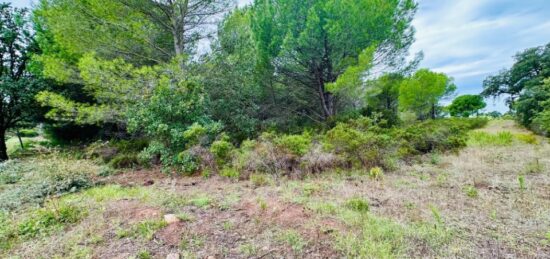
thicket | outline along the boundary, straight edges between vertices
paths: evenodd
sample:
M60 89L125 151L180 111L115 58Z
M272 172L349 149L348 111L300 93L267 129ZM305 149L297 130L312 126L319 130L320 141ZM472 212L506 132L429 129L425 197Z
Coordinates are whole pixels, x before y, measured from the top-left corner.
M283 134L272 132L265 132L258 139L244 141L236 148L223 133L208 147L204 145L194 146L183 152L178 164L173 164L170 168L173 172L186 173L197 173L203 170L211 172L218 172L222 175L234 178L238 177L245 178L256 173L265 173L280 176L301 177L305 175L337 169L370 168L394 169L399 161L408 161L418 155L436 151L441 152L455 151L465 146L468 139L468 131L482 127L487 123L487 119L482 118L468 119L455 118L434 120L419 122L409 126L385 128L380 126L367 116L345 122L340 122L332 129L316 132L306 131L301 134Z

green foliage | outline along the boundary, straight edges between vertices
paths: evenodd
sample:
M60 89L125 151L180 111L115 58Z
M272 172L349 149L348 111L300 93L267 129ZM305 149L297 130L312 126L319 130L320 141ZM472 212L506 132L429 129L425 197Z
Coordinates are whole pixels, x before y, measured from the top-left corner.
M441 228L434 228L433 225L424 223L404 225L388 219L378 217L364 213L355 213L346 213L341 216L355 231L351 233L337 233L335 247L342 252L344 256L351 258L398 258L407 257L407 252L413 249L417 245L421 245L427 251L433 252L443 248L450 241L451 233L445 229Z
M471 185L467 185L469 186L464 187L464 191L468 197L472 198L476 198L478 197L478 193L477 189L473 186Z
M454 99L452 103L448 108L451 116L458 117L470 117L471 115L478 114L480 110L486 107L486 103L480 95L463 95Z
M0 183L9 184L0 189L0 210L5 210L10 211L20 209L28 205L33 205L42 204L46 197L50 195L57 195L69 192L73 192L90 187L94 184L92 178L100 169L90 162L82 160L73 160L60 156L60 154L55 154L49 157L23 161L15 161L1 165L0 178Z
M525 143L529 144L536 145L540 143L538 138L533 134L515 134L515 137L519 140Z
M86 214L83 210L74 206L64 204L59 207L47 208L35 211L32 215L21 222L17 226L18 231L17 235L24 238L31 238L40 235L46 234L57 228L61 228L68 224L72 224L81 220Z
M231 153L234 149L235 148L231 142L229 142L229 137L225 136L227 135L222 135L219 139L213 142L210 146L210 151L214 156L218 165L221 166L225 165L229 160L230 158Z
M149 251L145 250L144 251L143 249L138 252L137 257L139 259L151 259L153 258L150 253Z
M447 119L433 120L415 124L412 125L396 132L397 137L403 139L400 149L401 155L405 155L423 153L427 153L433 151L440 151L442 152L457 149L466 146L467 136L468 131L477 128L484 126L487 122L487 119L479 118L474 119Z
M546 69L550 64L550 44L543 46L527 49L515 55L515 62L511 68L500 72L499 74L486 78L484 82L484 87L483 96L497 97L503 95L507 95L507 102L511 110L516 111L515 115L521 124L543 134L548 134L550 127L550 101L550 84L547 80L550 76L550 70Z
M358 212L365 213L369 211L369 202L361 198L353 198L348 200L347 199L345 206L349 209Z
M7 149L5 144L6 138L6 131L19 126L23 122L27 122L37 120L40 114L40 110L33 97L41 90L46 88L46 84L40 79L29 73L30 57L39 51L35 43L30 17L26 9L12 8L9 3L0 3L0 36L0 55L3 59L0 63L0 107L0 161L4 161L8 159Z
M21 137L36 137L40 135L36 129L20 129L22 130L18 130L17 134Z
M497 133L498 134L493 134L481 131L474 131L470 133L468 144L472 145L483 146L508 146L513 144L514 139L514 135L511 133L506 131Z
M385 121L389 126L393 126L399 123L398 109L399 103L398 99L399 97L399 89L401 84L404 79L403 75L395 73L390 74L386 74L375 80L367 82L366 101L366 111L368 116L380 116L380 120Z
M420 69L411 77L406 79L401 83L399 91L399 105L401 110L416 112L417 117L422 120L429 118L435 119L438 114L438 106L441 99L452 94L456 90L456 86L453 84L452 79L444 74L430 71L427 69Z
M278 85L284 94L289 93L290 107L296 111L302 111L324 120L336 114L336 105L343 106L344 110L351 106L351 102L338 103L337 100L358 99L356 94L362 86L360 78L371 66L372 54L375 50L378 55L384 56L384 63L393 67L399 66L412 42L414 32L411 28L411 22L417 6L413 1L405 0L401 1L383 2L373 0L347 1L320 0L305 3L298 0L276 0L268 1L256 0L252 8L252 30L260 69L266 76L263 84L267 87L284 80L285 84ZM310 116L301 116L302 118L311 120ZM383 41L384 47L377 48Z
M370 126L371 123L367 118L356 120L355 123L347 124L340 123L335 127L327 132L325 136L325 142L328 146L326 147L332 150L337 154L341 156L349 162L353 164L367 167L383 165L383 163L387 150L391 143L391 137L383 132L377 132L375 127Z
M263 174L253 174L249 177L251 182L255 187L259 187L268 185L270 182L270 180L267 175Z
M195 206L201 208L202 208L206 207L210 205L212 201L208 196L199 196L190 200L190 203Z
M138 157L136 154L121 154L114 156L109 162L109 166L115 169L130 168L132 168L140 164Z
M237 169L231 168L225 167L227 168L223 168L220 172L220 175L231 179L237 179L240 177L240 173Z
M293 230L286 230L280 234L279 239L283 241L292 248L292 250L296 253L301 253L303 248L307 245L307 243L297 231Z
M518 179L519 189L522 191L526 190L526 186L525 177L524 175L519 175L517 179Z
M369 178L373 179L374 180L381 180L384 176L384 172L382 168L378 167L374 167L370 169L368 173Z
M311 135L307 132L300 135L287 135L279 136L274 139L275 144L289 152L291 154L298 156L302 156L309 151L312 144L312 139Z
M152 240L156 231L165 227L168 224L163 220L151 220L147 221L144 221L139 223L132 228L133 236L135 237L139 237L143 238L147 240Z

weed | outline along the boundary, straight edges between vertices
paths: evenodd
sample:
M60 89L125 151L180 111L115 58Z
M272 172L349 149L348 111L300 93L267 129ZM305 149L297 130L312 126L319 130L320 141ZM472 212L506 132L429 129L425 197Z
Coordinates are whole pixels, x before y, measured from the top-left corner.
M31 238L41 234L46 234L57 228L61 228L68 224L76 223L77 222L86 215L85 211L77 207L69 205L62 205L51 208L40 209L34 212L30 217L19 223L17 227L19 236Z
M518 177L519 189L523 191L526 190L526 186L525 179L524 175L519 175Z
M377 181L382 179L384 175L383 169L379 167L374 167L370 169L368 174L370 179L377 180Z
M440 163L441 162L441 158L439 154L435 153L432 153L430 156L430 162L432 165L436 165Z
M489 133L481 131L475 131L470 133L470 137L468 143L469 145L478 146L507 146L512 145L514 140L514 136L512 133L505 131L494 134Z
M258 198L257 201L261 211L264 212L267 210L268 206L267 202L262 198Z
M475 187L471 185L466 185L463 190L466 194L467 196L471 198L475 198L478 197L478 191Z
M258 251L258 249L254 244L248 243L247 243L239 246L239 250L241 254L248 258L252 257L256 255Z
M205 168L201 173L202 177L205 179L207 179L211 177L211 170L207 168Z
M307 243L306 243L298 232L294 230L287 230L282 233L281 234L279 238L283 241L290 246L295 253L301 253L302 249L306 246Z
M490 214L491 215L489 215L492 220L496 220L497 218L497 211L493 209Z
M224 221L223 224L223 228L226 232L227 231L231 230L234 226L232 222L228 221Z
M220 175L224 177L226 177L232 179L237 179L241 176L240 175L239 171L233 168L226 167L220 171Z
M314 183L307 183L302 186L302 194L306 197L310 197L316 193L320 191L320 189L321 189L319 185Z
M429 206L432 213L432 217L433 217L436 223L436 227L439 227L444 226L444 222L440 212L438 208L434 205L431 205Z
M263 174L253 174L251 175L250 176L250 180L254 187L259 187L268 185L270 181L267 175Z
M345 207L351 210L362 213L365 213L369 211L369 202L361 198L351 198L353 199L349 199L345 204Z
M440 187L441 187L445 186L448 180L449 174L444 172L442 172L438 174L436 178L436 185Z
M177 218L183 222L187 222L192 221L194 220L193 216L190 215L190 214L183 212L178 214L177 213Z
M150 253L149 251L145 250L141 250L137 253L136 257L139 259L151 259L153 258Z
M539 159L534 160L536 161L530 162L525 166L524 171L525 174L538 174L543 172L544 170L544 166L539 161Z
M211 203L211 199L207 196L201 196L194 198L189 201L192 205L197 207L202 208L209 206Z
M531 134L515 134L515 137L519 140L527 144L537 145L539 144L539 140L538 139L535 135L530 133Z
M196 234L194 234L190 233L190 234L184 236L180 242L180 249L183 250L197 249L203 246L205 241L203 237Z
M308 206L309 208L317 213L327 215L332 215L336 214L338 210L337 206L333 203L325 202L311 202L313 203L309 203Z
M411 210L416 208L416 204L412 202L406 201L408 202L404 202L406 203L404 204L407 209Z
M147 240L152 240L154 233L158 230L163 228L167 226L167 223L163 220L147 220L149 221L144 221L139 223L133 227L130 235L134 237L139 237L143 238Z

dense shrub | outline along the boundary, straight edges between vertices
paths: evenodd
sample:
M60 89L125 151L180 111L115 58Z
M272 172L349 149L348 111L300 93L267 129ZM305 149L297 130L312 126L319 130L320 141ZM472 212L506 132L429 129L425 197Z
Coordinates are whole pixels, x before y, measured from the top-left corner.
M218 165L223 166L229 161L231 152L234 148L233 144L229 141L229 137L226 135L222 135L219 139L213 142L210 147L210 151L213 155Z
M339 124L325 134L326 149L330 150L341 157L343 160L347 161L350 165L368 167L382 165L385 156L389 153L388 148L391 143L391 137L385 134L372 131L361 131L355 128L349 127L353 125L345 124Z
M278 147L282 148L289 153L298 156L302 156L308 152L311 146L312 142L311 136L307 131L303 134L299 135L283 135L278 137L274 140Z
M140 164L139 158L138 158L137 154L126 154L122 153L124 154L119 154L114 157L114 158L110 160L109 165L111 167L115 169L130 168L132 168Z
M402 145L401 150L407 150L402 154L409 155L420 154L435 151L449 151L456 150L465 146L468 138L467 133L470 130L482 127L489 121L485 118L465 119L452 118L454 119L444 119L427 121L408 126L401 130L397 130L394 136L395 137L401 140Z
M326 132L315 135L308 133L297 135L279 135L275 133L264 133L256 140L251 140L243 142L240 148L231 152L231 166L243 174L264 173L279 175L301 176L308 173L317 173L338 168L375 168L379 167L380 171L394 169L397 160L434 151L443 151L455 150L466 145L468 131L482 126L487 123L487 119L442 119L417 123L401 128L383 128L369 118L360 117L346 122L340 122L334 127Z

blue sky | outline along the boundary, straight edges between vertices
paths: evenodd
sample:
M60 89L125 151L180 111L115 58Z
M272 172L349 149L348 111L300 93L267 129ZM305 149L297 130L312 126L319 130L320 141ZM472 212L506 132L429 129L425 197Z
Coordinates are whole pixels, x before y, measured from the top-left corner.
M476 94L481 91L483 78L513 65L513 60L512 56L523 49L543 45L550 42L550 0L419 0L420 7L413 23L417 31L415 44L412 46L411 53L423 51L425 57L420 67L426 67L437 71L446 73L454 78L460 94ZM488 100L487 111L496 110L503 111L507 110L502 101L496 101ZM16 6L30 6L31 0L10 0ZM252 0L238 0L240 5L245 5Z

